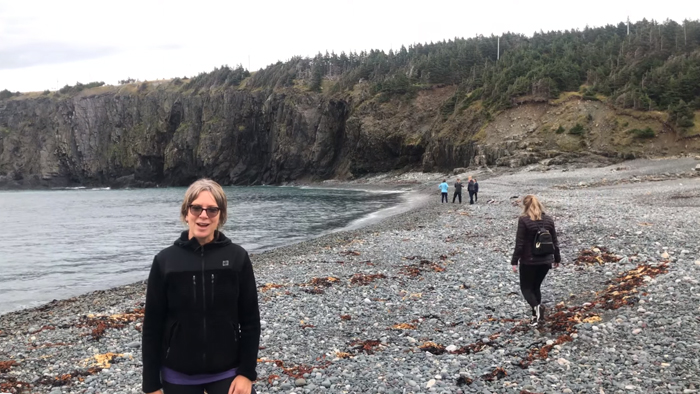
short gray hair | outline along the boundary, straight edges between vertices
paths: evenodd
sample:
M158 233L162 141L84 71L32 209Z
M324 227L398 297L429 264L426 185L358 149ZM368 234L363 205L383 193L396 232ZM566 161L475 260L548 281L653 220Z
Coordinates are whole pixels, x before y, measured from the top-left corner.
M190 205L193 201L197 199L200 193L204 191L211 193L217 204L220 210L219 215L219 221L217 229L220 229L225 223L227 219L227 199L225 193L220 185L216 182L210 179L203 178L196 181L189 186L185 194L183 203L181 207L180 218L182 222L186 222L187 213Z

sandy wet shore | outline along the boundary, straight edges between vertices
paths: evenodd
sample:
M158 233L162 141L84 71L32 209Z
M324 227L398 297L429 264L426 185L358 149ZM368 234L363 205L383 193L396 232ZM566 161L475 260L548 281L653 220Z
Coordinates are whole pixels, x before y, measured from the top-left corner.
M361 229L330 234L320 238L253 256L264 323L260 354L258 393L426 393L430 392L537 393L691 393L700 388L700 337L698 331L700 306L700 182L693 159L668 160L642 160L594 169L540 171L535 167L516 172L481 174L478 205L440 204L436 186L441 174L417 175L414 190L430 196L417 208ZM0 316L0 392L45 393L140 393L140 327L145 285L138 283ZM544 301L550 312L549 324L537 331L526 326L527 308L519 293L518 280L508 267L519 211L513 202L528 193L536 193L556 220L565 264L550 274L544 284ZM370 182L390 185L402 179L387 178Z

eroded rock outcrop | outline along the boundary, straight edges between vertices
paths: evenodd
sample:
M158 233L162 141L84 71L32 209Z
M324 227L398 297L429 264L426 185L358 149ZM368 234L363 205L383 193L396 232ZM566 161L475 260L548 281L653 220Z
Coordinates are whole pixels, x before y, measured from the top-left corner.
M450 171L454 168L490 165L519 166L541 162L560 164L572 157L591 154L618 160L648 154L669 154L668 147L694 149L700 140L677 141L670 131L653 140L640 142L625 134L618 114L602 104L578 101L555 104L529 104L505 111L489 119L470 109L446 113L441 106L455 94L455 87L438 87L421 91L414 97L397 97L387 101L374 98L360 85L358 94L331 96L301 91L293 88L273 91L232 88L190 91L165 83L140 90L129 85L85 91L71 97L55 95L22 96L0 101L0 187L9 188L85 185L130 186L185 185L202 176L214 178L223 184L276 184L305 179L347 178L405 168L429 171ZM554 130L584 122L586 134L576 135ZM657 122L656 129L664 132L662 122L646 118L646 124Z

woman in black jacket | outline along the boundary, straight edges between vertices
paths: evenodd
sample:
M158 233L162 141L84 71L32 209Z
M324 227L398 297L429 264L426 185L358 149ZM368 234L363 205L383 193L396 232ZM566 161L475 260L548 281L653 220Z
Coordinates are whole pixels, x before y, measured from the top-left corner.
M189 226L173 244L155 256L148 279L142 342L143 364L143 388L144 393L187 394L238 394L253 394L252 382L257 378L256 367L260 333L260 321L256 285L251 262L247 252L219 231L227 219L227 199L220 184L208 179L199 179L187 189L181 209L181 219Z
M534 195L527 195L523 200L524 207L522 215L519 217L515 249L511 261L511 265L514 272L518 270L518 261L520 265L520 285L523 296L531 307L532 316L530 325L535 326L541 323L544 318L544 308L541 304L541 294L540 287L549 270L554 262L554 268L558 268L561 259L556 231L553 219L544 213L542 205Z

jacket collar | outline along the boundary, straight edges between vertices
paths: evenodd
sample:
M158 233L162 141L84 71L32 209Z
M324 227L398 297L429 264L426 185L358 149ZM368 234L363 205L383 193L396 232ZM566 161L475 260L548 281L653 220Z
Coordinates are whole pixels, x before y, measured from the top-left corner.
M195 237L189 238L189 231L185 229L181 234L179 238L173 243L176 245L188 249L193 250L197 250L205 246L209 249L213 248L217 248L232 244L232 241L221 232L216 229L214 236L214 240L210 242L205 245L200 245L198 241Z

